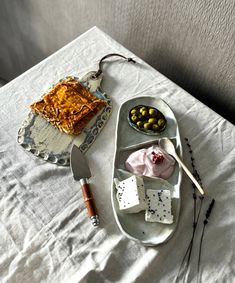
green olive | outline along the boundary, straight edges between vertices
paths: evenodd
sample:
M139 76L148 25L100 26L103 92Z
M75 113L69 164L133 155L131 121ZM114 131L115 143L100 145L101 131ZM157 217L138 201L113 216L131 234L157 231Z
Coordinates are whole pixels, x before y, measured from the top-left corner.
M145 107L141 107L140 109L140 113L144 112L142 111L147 111L147 108Z
M144 117L148 117L148 110L144 110L141 112Z
M152 130L155 131L159 131L160 129L160 128L157 124L153 124L152 126Z
M134 115L138 115L138 110L134 108L134 109L131 110L131 114Z
M139 120L143 120L144 116L143 118L143 115L139 114L138 116Z
M135 123L140 119L135 115L134 114L131 118L131 120Z
M150 123L144 123L144 129L148 129L148 130L152 128L152 124Z
M139 121L136 123L138 128L143 128L144 122L143 121Z
M158 121L158 125L161 127L165 126L165 120L163 119L159 119Z
M150 107L149 112L150 117L156 117L157 115L157 110L152 108L151 109Z
M151 118L147 121L150 123L155 124L157 123L157 119L155 118Z

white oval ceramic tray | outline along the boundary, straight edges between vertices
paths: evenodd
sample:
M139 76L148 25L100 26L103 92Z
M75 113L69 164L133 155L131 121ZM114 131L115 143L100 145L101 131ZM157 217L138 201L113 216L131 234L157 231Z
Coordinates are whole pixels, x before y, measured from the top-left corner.
M143 96L134 98L123 103L118 113L116 133L116 145L113 172L113 179L117 178L121 181L133 175L125 169L125 161L130 154L138 149L147 147L153 144L158 144L159 139L166 137L170 138L175 145L178 154L182 159L182 148L177 121L173 112L166 102L159 98L156 98L156 95L152 95L148 96ZM119 205L116 196L117 192L114 182L111 189L111 200L115 219L122 233L126 235L129 238L148 246L152 246L160 244L168 240L173 234L177 226L180 210L180 187L182 176L181 166L180 168L177 163L173 174L167 181L159 178L143 177L145 189L149 188L159 190L162 186L171 191L172 203L172 212L174 220L172 224L153 223L145 222L144 211L137 213L125 213L119 210ZM130 109L138 105L147 105L155 107L163 113L167 120L167 128L157 136L151 136L138 132L129 125L127 118Z

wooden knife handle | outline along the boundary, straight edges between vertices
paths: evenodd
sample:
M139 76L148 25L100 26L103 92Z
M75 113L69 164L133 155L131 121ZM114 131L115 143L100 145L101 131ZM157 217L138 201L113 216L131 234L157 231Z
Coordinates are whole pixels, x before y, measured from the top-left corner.
M84 179L82 183L81 181L81 186L83 197L87 210L88 215L92 221L92 223L94 226L98 226L99 222L98 215L97 215L95 206L92 195L89 184L85 182L84 183Z
M94 216L96 215L96 211L92 196L90 189L89 183L88 185L87 183L82 185L81 185L83 197L87 210L89 218L90 217Z

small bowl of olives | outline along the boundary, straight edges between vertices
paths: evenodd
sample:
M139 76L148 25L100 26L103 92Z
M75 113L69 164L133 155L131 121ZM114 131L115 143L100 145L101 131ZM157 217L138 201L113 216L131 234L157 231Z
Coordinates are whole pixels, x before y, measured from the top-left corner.
M167 121L165 117L162 112L160 112L157 108L150 106L142 105L138 105L134 107L129 111L128 120L130 125L136 130L140 132L144 133L148 135L153 135L161 133L166 127Z

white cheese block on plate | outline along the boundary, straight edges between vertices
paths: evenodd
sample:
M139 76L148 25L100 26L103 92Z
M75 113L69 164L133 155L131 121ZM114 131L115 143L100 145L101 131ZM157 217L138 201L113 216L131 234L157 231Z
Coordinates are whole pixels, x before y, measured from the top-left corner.
M173 223L173 216L171 212L171 194L169 190L159 190L149 189L146 191L146 195L147 209L145 213L145 221L152 222L158 222L166 224L170 224Z
M119 205L119 209L127 213L136 213L147 208L145 196L145 190L143 180L140 176L132 176L120 182L119 183L118 179L114 179L117 191L117 198Z

